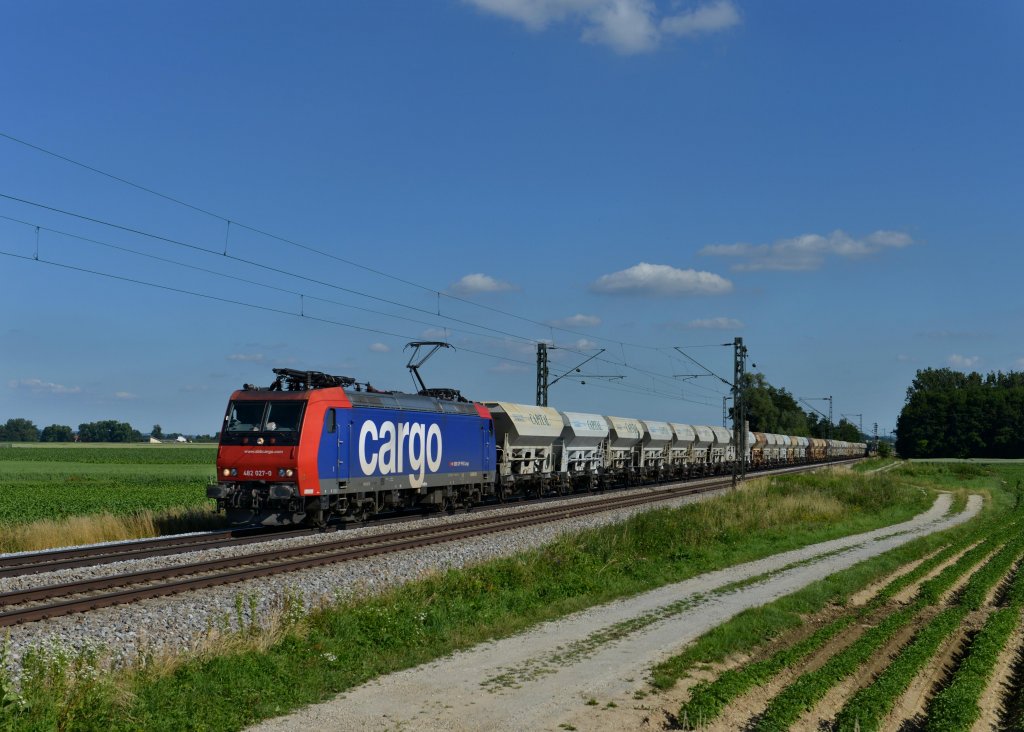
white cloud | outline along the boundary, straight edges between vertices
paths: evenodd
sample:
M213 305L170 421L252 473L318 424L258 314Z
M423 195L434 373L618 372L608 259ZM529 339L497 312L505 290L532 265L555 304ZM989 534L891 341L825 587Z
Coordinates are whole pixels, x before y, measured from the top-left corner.
M579 314L565 318L550 321L550 325L560 328L595 327L601 324L601 317L590 315Z
M246 354L244 353L235 353L227 356L227 360L241 362L256 362L254 363L262 362L264 358L263 354L259 353Z
M743 323L737 319L725 317L714 317L716 318L697 319L690 321L685 327L689 329L739 329L744 327Z
M513 284L500 281L488 275L481 273L475 273L464 276L457 282L451 285L449 289L453 292L460 295L469 295L481 293L490 293L510 291L517 289Z
M599 344L594 341L584 338L580 338L568 347L578 350L588 350L597 348Z
M661 22L661 30L667 34L681 36L691 36L703 33L711 33L727 29L740 23L740 15L736 9L729 0L717 0L677 15L664 18Z
M114 394L114 398L121 400L131 400L139 398L136 394L130 392L124 391L119 391Z
M911 362L915 360L910 355L904 354L898 354L896 358L900 362Z
M81 392L81 388L77 386L71 387L51 382L46 382L36 378L31 379L13 380L8 382L9 388L16 389L26 389L34 393L48 393L56 395L71 394L76 394Z
M391 351L390 347L386 344L379 342L374 342L369 347L369 351L377 353L387 353Z
M447 330L439 328L428 328L421 332L421 336L424 340L441 341L447 341L449 334Z
M591 291L608 294L649 294L671 296L724 294L732 291L733 287L731 282L714 273L689 269L685 270L666 265L642 262L628 269L602 276L590 286Z
M958 354L951 354L948 359L948 363L953 367L959 369L966 369L973 368L980 363L980 358L977 356L973 356L969 357Z
M556 23L566 23L580 28L580 39L585 42L607 45L617 52L625 55L654 51L665 36L695 36L723 31L740 23L740 16L731 0L711 0L674 15L665 15L654 0L463 0L479 9L523 24L532 31L539 32Z
M745 243L710 245L701 249L699 253L703 255L729 257L746 260L731 267L735 271L759 271L766 270L789 271L806 271L821 268L827 256L851 258L863 257L887 249L907 247L915 242L910 236L902 232L880 230L857 240L841 230L837 230L827 235L807 234L792 238L779 240L771 244L753 245Z

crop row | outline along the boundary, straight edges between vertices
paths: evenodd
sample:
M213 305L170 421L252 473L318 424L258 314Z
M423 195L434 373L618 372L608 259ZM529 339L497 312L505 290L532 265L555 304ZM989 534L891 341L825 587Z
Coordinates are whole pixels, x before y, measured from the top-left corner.
M164 464L187 465L214 465L216 458L217 446L160 446L140 445L133 447L101 447L72 445L59 447L0 448L0 463L11 462L64 463L69 462L103 464L128 464L143 465Z
M785 730L824 696L839 682L851 674L916 617L924 608L935 604L941 596L961 576L991 551L993 541L985 541L963 555L961 559L935 577L923 584L915 602L885 618L875 626L867 630L851 645L834 656L821 667L798 678L771 701L755 728L761 730ZM1001 578L1007 567L998 568L1003 563L990 561L975 573L963 595L972 598L980 592L983 599L985 591ZM992 558L1001 557L1010 552L1000 552ZM1011 563L1017 554L1012 554L1009 559ZM995 563L993 570L986 569Z
M777 652L770 657L736 669L726 670L714 680L699 683L692 689L689 701L683 704L678 715L678 719L699 720L709 722L718 717L724 708L733 700L756 686L765 684L783 669L795 665L818 649L851 624L871 612L898 592L927 574L974 541L973 537L966 536L958 542L949 545L934 554L911 571L891 580L865 607L841 617L819 629L815 633L790 647Z
M1024 573L1019 566L1018 571L1012 582L1007 605L992 613L979 633L974 637L968 650L966 658L955 673L948 686L933 699L928 711L927 730L941 730L945 731L970 730L980 714L978 701L986 686L999 656L1012 632L1018 624L1024 604Z
M59 483L26 481L4 486L0 493L0 525L21 524L43 519L64 518L77 515L105 513L124 515L146 510L157 512L172 508L204 505L209 502L205 495L206 480L199 478L176 478L139 476L114 479L105 478Z
M839 618L793 646L779 651L769 658L749 664L741 668L727 670L714 680L698 684L692 689L690 700L681 707L677 718L707 722L716 718L731 701L756 686L767 683L780 671L799 662L821 647L842 630L875 610L900 591L927 574L976 541L972 535L964 535L961 539L936 552L913 570L891 580L864 608ZM978 549L978 553L963 561L970 565L979 560L983 549ZM950 573L950 583L957 576Z
M1005 574L1021 553L1024 542L1018 539L1008 544L972 576L960 597L957 604L942 611L921 628L887 668L869 685L857 692L847 703L837 717L837 728L841 730L874 730L879 728L882 721L919 671L932 656L943 641L958 628L968 613L979 608L990 590Z

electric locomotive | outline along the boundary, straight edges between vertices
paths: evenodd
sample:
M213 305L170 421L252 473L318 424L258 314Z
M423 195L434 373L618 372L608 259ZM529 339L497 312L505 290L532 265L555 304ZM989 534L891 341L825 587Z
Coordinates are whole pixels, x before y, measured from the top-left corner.
M265 389L248 384L232 394L223 422L217 460L218 483L207 486L207 492L234 525L324 524L331 515L359 519L384 511L420 507L447 509L480 502L493 492L495 469L494 425L488 409L446 389L443 396L379 391L359 385L351 378L275 367L276 380Z

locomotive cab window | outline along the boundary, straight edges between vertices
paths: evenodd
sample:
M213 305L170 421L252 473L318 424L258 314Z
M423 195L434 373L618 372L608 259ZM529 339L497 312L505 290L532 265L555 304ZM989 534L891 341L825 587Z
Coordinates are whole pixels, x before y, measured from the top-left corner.
M267 402L263 401L239 401L230 403L226 420L226 432L241 432L258 431L262 425Z
M251 444L262 438L273 444L297 444L301 427L301 421L305 402L296 400L239 400L230 402L225 419L225 426L221 440L222 444Z

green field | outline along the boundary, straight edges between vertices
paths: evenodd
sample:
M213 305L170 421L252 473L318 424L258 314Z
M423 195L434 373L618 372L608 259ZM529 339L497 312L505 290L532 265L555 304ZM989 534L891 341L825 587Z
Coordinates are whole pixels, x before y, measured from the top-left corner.
M0 447L0 525L20 525L40 520L106 513L117 515L211 505L205 495L205 487L215 474L216 446L141 445L137 446L69 445L65 446Z

